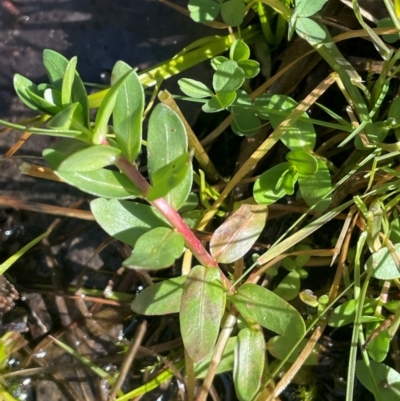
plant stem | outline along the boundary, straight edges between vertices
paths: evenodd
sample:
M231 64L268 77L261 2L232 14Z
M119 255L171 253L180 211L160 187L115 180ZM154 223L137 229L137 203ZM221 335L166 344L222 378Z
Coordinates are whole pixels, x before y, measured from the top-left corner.
M149 201L150 204L155 207L178 232L182 235L187 246L202 265L206 267L211 267L218 268L218 264L210 254L206 250L199 239L194 234L178 213L168 204L164 198L160 198L153 201ZM140 191L145 198L151 190L151 186L134 165L131 164L128 160L121 156L115 163L115 164L132 182ZM228 287L230 287L230 282Z

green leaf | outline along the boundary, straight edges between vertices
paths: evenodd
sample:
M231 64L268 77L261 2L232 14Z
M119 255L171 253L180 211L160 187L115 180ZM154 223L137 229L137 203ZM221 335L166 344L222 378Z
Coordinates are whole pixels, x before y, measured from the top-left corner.
M169 227L166 223L158 217L154 208L148 205L127 201L121 201L114 199L109 200L102 198L94 199L90 204L91 210L97 222L108 234L121 241L133 247L138 239L140 237L151 229L158 227Z
M242 61L238 62L238 66L244 71L245 77L246 78L253 78L259 74L260 70L260 65L257 61L253 60L244 60L246 61Z
M334 309L330 317L328 322L329 326L334 327L341 327L348 324L354 322L355 317L355 313L356 301L353 299L343 303Z
M246 43L242 40L236 40L232 45L230 49L229 58L234 61L238 62L246 60L248 60L250 56L250 49Z
M266 206L242 204L238 210L232 215L221 225L217 229L212 236L210 242L210 251L212 256L220 263L231 263L239 259L247 253L255 243L265 226L268 212Z
M137 197L141 195L140 192L124 174L118 172L105 169L99 169L99 170L87 172L74 172L56 171L55 173L67 183L85 192L95 196L120 199Z
M268 341L267 345L267 349L270 354L274 357L280 360L285 359L292 349L296 343L298 339L292 338L285 336L274 336ZM304 362L305 365L318 365L320 362L320 356L323 351L323 345L316 343L311 353ZM297 359L299 355L304 349L309 339L302 339L300 343L291 354L288 359L288 362L294 363Z
M136 73L134 71L124 82L118 92L113 113L113 125L117 143L123 154L127 160L133 163L140 152L142 139L142 119L144 108L144 93L143 88ZM114 67L111 81L112 85L133 69L127 64L118 60Z
M189 211L183 212L181 216L187 225L192 229L196 229L196 228L199 224L204 216L204 211L200 210L191 210Z
M50 81L54 88L60 92L62 92L63 80L66 73L66 70L69 63L65 57L54 51L46 48L43 52L43 63ZM75 70L72 87L71 102L77 102L81 104L84 118L84 124L88 129L90 126L90 116L89 105L86 90L82 81L78 73Z
M43 63L48 76L50 81L53 86L61 92L63 80L68 63L68 60L63 56L55 51L46 48L43 52Z
M379 399L386 401L398 401L400 396L400 373L387 365L370 360L370 367L366 366L363 360L356 361L356 376L360 381L370 392L374 393L374 388L372 380L375 380L377 387L379 391L379 395L375 394L375 397L379 396Z
M49 120L46 125L50 128L66 130L74 129L75 130L80 130L79 134L72 136L77 139L89 143L91 142L91 134L89 130L83 126L84 120L84 116L81 104L76 102L61 111Z
M152 175L152 180L153 188L147 196L147 200L151 201L165 196L172 190L178 186L187 176L189 170L191 166L191 157L190 153L185 153L170 163L162 167L158 170Z
M97 113L95 121L93 141L96 144L100 144L106 137L108 130L108 123L110 118L112 114L116 103L117 97L119 91L125 83L125 82L129 77L135 73L132 69L125 74L114 84L111 87L102 101ZM114 75L114 69L120 70L117 62L113 69L112 75Z
M62 83L61 98L62 106L65 107L69 106L71 104L72 96L71 98L72 91L72 87L75 77L77 61L77 57L73 57L68 63L66 68L64 77Z
M190 17L196 22L204 23L213 21L218 15L220 9L220 5L213 0L189 0L188 9L190 13Z
M253 399L259 389L264 368L265 360L265 345L263 333L261 331L248 328L240 329L237 339L235 350L235 354L233 376L236 394L240 401L248 401Z
M191 192L183 205L180 207L179 212L182 213L188 211L192 211L197 208L197 207L199 204L199 198L197 194L193 192Z
M289 195L293 195L295 185L298 179L298 173L295 168L292 166L287 170L285 171L281 177L282 181L278 181L276 189L277 188L278 189L282 187L284 188L286 194Z
M309 17L319 12L327 1L328 0L315 0L311 1L307 0L303 0L299 1L300 0L296 1L296 10L299 17Z
M59 112L60 111L60 107L49 102L45 99L43 98L42 94L40 94L35 90L27 88L25 90L26 95L36 104L39 109L43 112L47 114L53 115Z
M222 56L216 56L211 59L211 65L214 70L217 70L220 65L225 62L230 60L226 57Z
M286 156L287 161L297 168L296 169L299 174L306 175L310 175L315 174L318 170L318 162L316 158L308 152L301 149L297 149L289 152Z
M245 79L244 71L238 66L237 62L229 60L219 66L214 74L213 79L213 87L216 93L221 92L230 92L239 89L242 85Z
M18 250L15 253L0 264L0 275L2 275L19 259L27 252L33 247L40 242L45 238L51 234L51 229L33 239L28 243ZM6 361L2 360L0 355L0 369L3 364L6 364ZM1 344L1 338L0 340L0 346ZM2 339L5 337L3 335ZM18 333L13 333L16 334Z
M180 276L151 285L142 291L137 295L132 303L131 308L135 313L148 316L159 315L164 315L174 313L178 313L180 309L181 299L186 276Z
M287 302L266 288L253 284L244 284L239 289L237 293L232 298L233 303L244 318L252 320L264 327L272 331L290 338L294 338L298 339L305 335L305 326L304 321L298 311Z
M389 334L388 330L382 330L369 344L367 350L369 355L374 361L379 362L383 362L386 358L388 354L390 346L391 338ZM372 325L372 329L376 329L378 328L381 323L377 322L378 323L370 323L367 325ZM371 334L372 330L368 333Z
M118 172L104 169L88 172L71 172L57 171L58 167L67 157L80 150L88 147L88 145L75 139L66 139L56 143L50 148L44 150L43 155L46 161L59 177L69 184L75 186L83 191L97 196L111 198L130 198L141 195L141 194L126 176Z
M334 327L341 327L348 324L353 323L355 319L355 312L356 300L349 300L336 307L332 313L328 322L329 326ZM373 315L377 306L377 299L365 299L362 320L366 320L367 315ZM374 321L376 321L376 317L374 317Z
M193 98L204 98L215 95L214 94L205 84L202 83L202 82L187 78L183 78L178 81L178 85L179 85L181 91L188 96L192 97Z
M392 101L388 114L388 119L393 119L394 121L394 126L396 126L396 127L400 125L400 97L398 96Z
M173 162L179 157L187 152L187 138L185 128L178 115L167 106L162 104L158 104L153 111L150 117L148 131L147 145L148 157L148 166L150 178L153 183L153 175L163 167ZM168 203L177 211L185 202L189 195L192 184L192 166L190 165L185 177L181 183L170 191L165 197Z
M234 133L241 136L252 136L258 133L261 128L261 123L259 119L252 110L247 110L241 107L236 107L231 107L231 112L234 117L232 122L231 127Z
M296 31L299 35L306 36L309 43L318 43L324 41L326 38L326 33L320 24L313 20L309 18L298 18L296 22L296 28L295 26Z
M83 125L83 115L82 106L78 103L74 103L62 110L48 121L46 125L50 128L69 129L80 129ZM90 138L86 135L88 139Z
M318 170L315 174L303 175L299 174L298 181L301 195L309 207L313 206L319 202L319 204L313 209L321 213L329 207L331 200L331 195L326 196L322 201L322 198L332 189L330 173L326 165L322 160L318 160Z
M182 235L172 229L164 227L157 227L142 235L136 242L132 255L122 263L124 267L132 267L136 269L157 270L169 267L174 263L176 259L180 257L184 249L184 240Z
M219 112L220 111L230 106L234 101L236 97L236 92L232 91L233 92L220 92L218 93L210 99L202 106L202 110L207 113Z
M399 243L400 241L400 222L399 218L395 218L390 222L389 227L390 237L389 237L393 244L394 243Z
M229 0L221 3L221 15L224 22L228 25L235 27L240 25L243 21L246 11L246 6L243 0Z
M400 278L400 267L398 262L400 253L400 243L397 244L394 244L394 250L395 252L392 257L391 253L387 247L383 247L374 253L370 256L365 264L365 269L373 268L372 277L382 280L389 280L396 279Z
M268 170L261 175L256 181L254 185L253 192L253 196L257 203L262 204L268 205L274 203L285 195L285 189L282 185L277 187L277 184L280 178L290 167L289 163L285 162L277 165Z
M52 104L56 106L61 110L62 105L61 100L61 92L58 91L58 90L51 88L46 88L43 92L43 99Z
M28 79L16 73L13 80L14 88L18 96L23 103L27 106L33 110L52 114L57 113L60 109L59 107L55 106L51 103L43 99L35 84L34 84Z
M301 282L299 272L295 270L286 275L286 276L278 285L274 290L274 293L286 301L290 301L296 298L299 294Z
M218 336L221 321L224 309L224 291L218 270L214 268L208 268L201 266L195 266L191 270L185 283L181 302L180 319L180 324L183 342L186 350L194 362L198 362L204 359L212 351Z
M307 150L311 152L315 148L316 136L313 125L310 123L302 121L296 121L293 126L286 128L281 140L285 146L292 150L299 149ZM268 102L268 109L276 110L281 112L285 111L289 114L297 105L297 102L287 96L281 95L273 95ZM271 124L275 130L285 118L285 117L272 114L273 113L268 113ZM308 114L303 114L302 117L309 119ZM255 104L259 104L256 101Z
M64 159L62 163L58 166L57 171L72 172L83 172L94 171L107 166L112 165L121 152L119 149L109 146L99 145L95 145L81 150Z
M237 337L230 337L226 345L222 354L221 360L218 366L216 374L227 372L233 370L234 362L234 350L236 345ZM196 378L204 378L207 372L212 358L212 354L209 354L204 360L198 363L195 363L194 370L195 368L195 374Z
M384 18L377 22L377 28L395 28L395 26L391 18ZM391 34L387 35L382 35L382 39L387 43L391 44L396 42L399 38L399 34Z

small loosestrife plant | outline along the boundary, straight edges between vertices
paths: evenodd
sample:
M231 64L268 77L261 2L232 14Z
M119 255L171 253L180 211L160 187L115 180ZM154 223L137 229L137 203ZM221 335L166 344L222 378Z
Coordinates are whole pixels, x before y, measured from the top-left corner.
M97 221L109 234L133 248L132 255L124 261L123 266L139 269L157 270L171 266L187 248L193 253L199 264L191 269L189 275L166 280L148 287L137 296L132 306L135 312L147 315L179 313L182 336L185 348L192 361L203 364L194 370L201 376L206 358L210 358L220 333L225 311L235 320L238 312L247 323L230 342L235 351L234 373L236 389L241 399L251 400L259 389L264 367L264 342L261 326L280 335L297 340L305 335L305 323L297 310L272 291L252 283L243 284L237 291L233 290L232 283L219 268L218 263L230 264L244 256L251 248L264 228L267 217L266 206L244 204L214 232L210 242L210 252L206 251L179 213L197 206L191 193L193 172L185 127L176 113L164 104L158 104L149 116L146 147L149 182L139 171L135 163L142 146L142 123L145 100L143 89L134 70L123 62L117 62L113 69L111 86L98 109L95 120L91 121L85 88L76 69L77 59L68 60L54 51L45 50L43 60L50 83L36 85L21 76L15 76L15 87L22 101L32 109L49 115L43 132L64 138L43 152L43 156L56 175L65 182L97 197L91 203L91 209ZM231 88L234 97L238 85L243 83L244 73L242 78ZM233 47L247 48L243 41ZM256 364L249 377L249 364ZM237 68L237 62L228 60L221 63L233 63ZM258 307L248 309L248 302ZM218 91L224 84L215 84Z
M272 399L280 394L302 364L317 364L321 346L315 343L326 325L336 328L353 323L346 394L347 401L352 401L355 375L377 400L398 400L400 375L384 362L400 322L400 302L388 299L389 288L400 281L400 226L397 207L400 187L397 161L400 133L399 98L392 99L386 115L381 109L392 79L396 76L400 54L387 47L377 34L365 24L356 1L353 5L356 16L384 60L381 76L367 88L358 74L339 51L318 15L326 1L296 0L294 6L287 1L267 0L256 2L240 0L189 0L189 15L197 22L239 27L248 11L254 9L262 30L251 27L231 33L230 37L199 40L169 62L142 76L124 62L118 60L112 71L110 88L88 96L78 72L77 57L68 60L53 50L45 50L42 59L49 81L38 85L17 74L14 79L15 90L26 106L41 114L42 126L28 127L2 122L10 127L62 138L42 152L44 159L60 180L92 195L91 210L96 220L107 233L131 247L132 253L122 264L128 268L156 271L173 266L185 254L182 270L185 274L153 284L138 294L132 304L133 312L148 316L178 313L185 354L184 361L189 384L195 377L204 379L197 401L205 401L216 373L232 371L236 395L240 401ZM174 102L162 102L170 95L163 92L156 107L147 106L144 89L194 64L201 52L201 60L210 59L214 71L211 88L199 81L183 78L178 81L181 91L192 100L203 102L202 109L205 113L229 112L233 134L253 138L267 124L273 131L220 193L207 182L203 171L194 171L192 160L193 154L205 164L204 149L191 136L190 128ZM297 102L287 95L268 93L249 94L249 81L260 73L260 63L252 58L249 41L263 37L270 46L279 46L286 28L289 39L295 34L309 43L335 71L305 101ZM262 255L252 254L254 264L248 263L248 256L265 228L268 217L268 207L285 196L301 198L318 214L308 225L300 226L300 219L292 226L300 228L286 239L288 231ZM279 140L287 149L286 160L261 173L255 180L251 199L242 202L212 234L207 249L192 229L205 227L232 189ZM341 267L329 294L316 295L301 286L313 255L335 257L340 253ZM305 112L335 80L352 108L352 124L320 104L321 109L336 123L312 120ZM330 160L317 154L316 124L327 126L347 135L338 146L355 146L341 172ZM352 205L334 250L314 249L311 235L348 208ZM365 194L343 203L337 192L346 181L351 182L364 169L369 169ZM272 291L256 283L269 267L267 282L281 265L288 272ZM298 297L316 311L306 319L288 302ZM371 280L383 283L380 296L366 298ZM275 378L287 362L294 364L272 392ZM142 151L147 153L147 169L144 175L135 163ZM339 297L344 295L349 299L334 308L328 320L325 316ZM136 389L117 400L128 400L148 390ZM350 249L350 237L357 224L362 231ZM267 363L266 350L277 360L274 369ZM194 178L200 185L200 202L194 190ZM391 2L385 2L391 16L397 11ZM90 107L99 107L93 121ZM170 371L154 381L171 378ZM337 184L332 185L332 172L337 173ZM350 268L343 273L346 254ZM345 286L341 295L338 291L342 278ZM395 138L395 143L384 143L387 137ZM207 194L216 201L212 206L208 203ZM377 183L378 172L386 177ZM191 254L196 260L193 267L189 261ZM393 26L399 27L400 23L392 17ZM315 328L310 340L304 337ZM228 58L219 54L229 49ZM145 119L148 132L142 133ZM220 14L223 22L214 21Z

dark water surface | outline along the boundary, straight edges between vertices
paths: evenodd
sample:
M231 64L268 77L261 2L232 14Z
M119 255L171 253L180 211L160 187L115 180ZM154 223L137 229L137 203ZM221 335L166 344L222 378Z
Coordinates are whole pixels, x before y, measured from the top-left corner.
M20 15L14 15L4 0L0 0L0 117L15 113L19 108L13 105L14 92L12 86L12 78L15 73L19 73L38 83L45 74L41 62L43 48L55 49L67 57L78 56L78 69L84 81L101 82L103 74L110 70L118 59L122 59L129 64L144 69L171 57L189 43L203 36L219 33L216 31L194 23L187 17L154 0L20 0L13 3L20 11Z

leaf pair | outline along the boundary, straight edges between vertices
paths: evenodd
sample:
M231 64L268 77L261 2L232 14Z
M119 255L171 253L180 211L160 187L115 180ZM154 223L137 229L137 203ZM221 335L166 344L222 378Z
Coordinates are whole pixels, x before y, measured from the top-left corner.
M238 26L243 22L246 10L245 4L243 0L226 0L228 1L220 0L189 0L188 7L191 17L194 21L202 23L207 23L215 20L219 13L220 12L225 23L233 27Z
M213 78L213 86L214 92L201 82L191 79L182 79L178 81L181 90L188 96L199 99L211 97L202 107L203 111L210 113L220 111L227 108L232 105L238 95L237 90L243 85L245 78L252 78L258 74L259 70L259 63L254 60L249 60L250 50L246 43L240 40L236 40L230 48L230 58L219 56L215 57L211 60L211 64L215 71Z
M306 0L296 0L296 6L291 18L289 22L289 27L288 36L289 40L290 40L295 30L297 31L299 35L307 36L310 42L317 43L323 41L326 37L325 31L322 26L312 19L308 18L314 15L320 11L327 0L316 0L312 1Z

